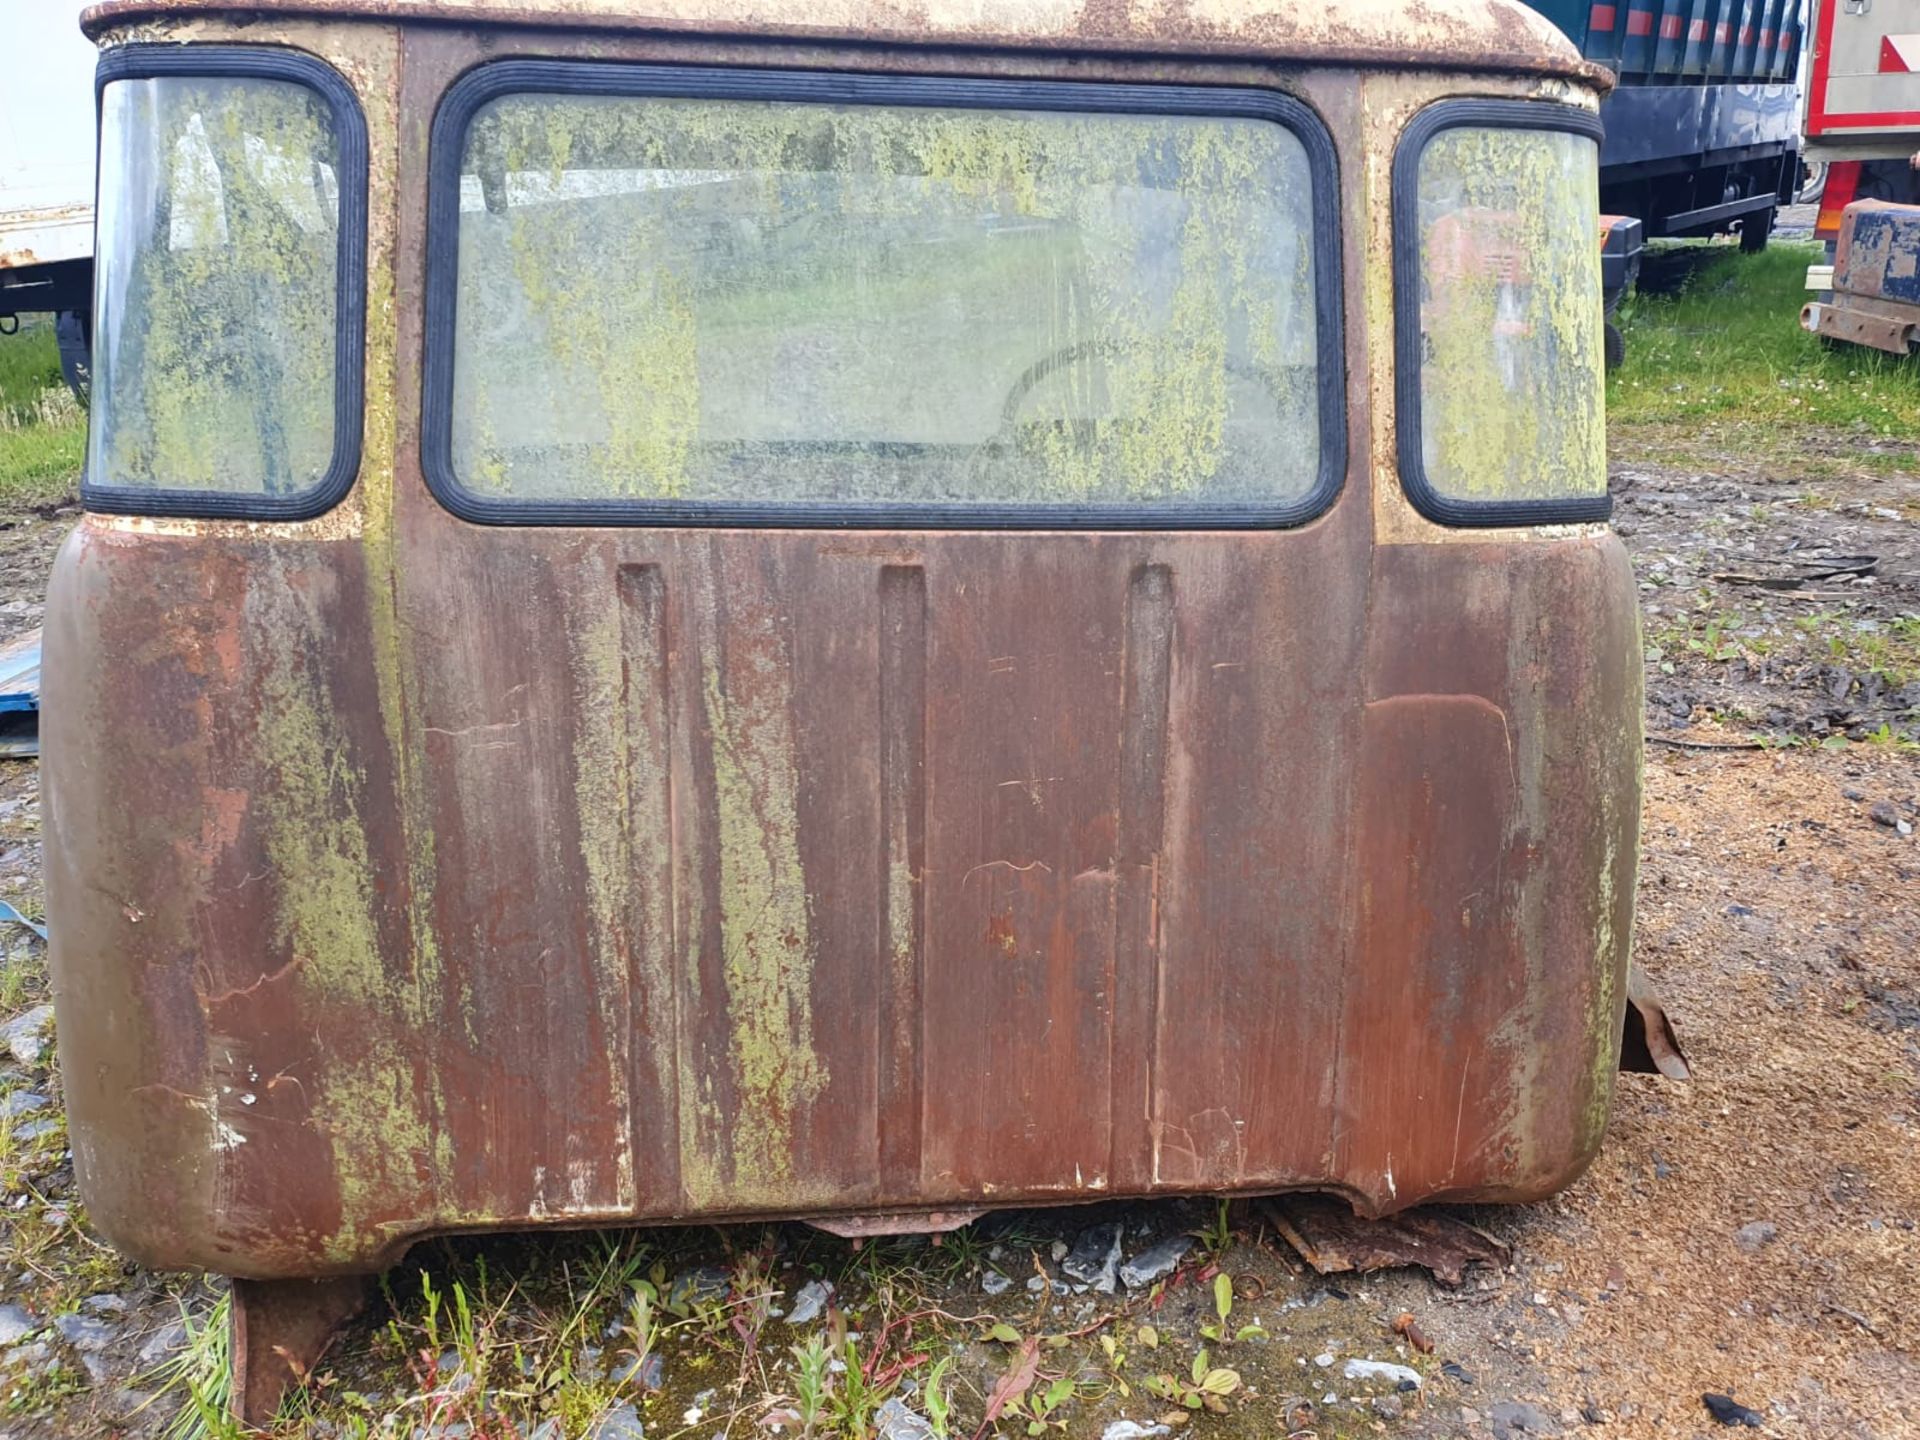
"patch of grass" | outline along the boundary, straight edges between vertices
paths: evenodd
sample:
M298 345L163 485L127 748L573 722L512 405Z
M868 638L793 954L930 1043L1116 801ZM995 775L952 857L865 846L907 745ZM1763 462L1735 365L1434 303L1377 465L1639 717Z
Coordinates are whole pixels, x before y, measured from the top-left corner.
M23 317L17 333L0 336L0 420L20 421L27 417L42 390L63 384L53 326L45 317Z
M73 493L84 457L87 418L62 379L53 326L45 317L24 318L18 333L0 337L0 504L23 506L54 503Z
M1820 247L1777 242L1761 255L1747 256L1725 243L1658 246L1649 254L1649 273L1684 277L1666 293L1638 293L1622 303L1619 319L1626 337L1626 361L1608 382L1610 431L1623 453L1650 447L1669 460L1677 456L1723 462L1730 453L1757 459L1826 453L1830 464L1876 474L1920 473L1920 364L1854 346L1827 347L1799 327L1806 267L1822 259Z
M0 954L0 1014L11 1015L23 1010L43 996L47 988L44 962L25 946Z
M230 1414L231 1295L222 1295L205 1318L197 1318L183 1302L180 1315L185 1337L183 1344L142 1379L155 1389L153 1404L163 1407L170 1403L177 1406L161 1433L164 1440L239 1440L242 1431Z

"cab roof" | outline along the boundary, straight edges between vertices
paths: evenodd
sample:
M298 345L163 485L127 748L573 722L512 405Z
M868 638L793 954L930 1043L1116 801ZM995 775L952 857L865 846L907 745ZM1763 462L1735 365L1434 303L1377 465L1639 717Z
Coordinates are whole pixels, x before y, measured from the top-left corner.
M508 25L978 47L1224 57L1556 73L1606 85L1606 72L1587 64L1549 21L1516 0L1005 0L244 0L104 0L83 12L82 28L96 38L124 22L220 12L485 26Z

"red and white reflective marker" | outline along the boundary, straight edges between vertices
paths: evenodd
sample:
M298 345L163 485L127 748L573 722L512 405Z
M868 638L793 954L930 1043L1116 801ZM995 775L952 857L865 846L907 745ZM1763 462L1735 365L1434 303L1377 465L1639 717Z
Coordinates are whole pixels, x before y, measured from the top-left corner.
M1879 73L1920 73L1920 34L1888 35L1882 37L1879 67Z

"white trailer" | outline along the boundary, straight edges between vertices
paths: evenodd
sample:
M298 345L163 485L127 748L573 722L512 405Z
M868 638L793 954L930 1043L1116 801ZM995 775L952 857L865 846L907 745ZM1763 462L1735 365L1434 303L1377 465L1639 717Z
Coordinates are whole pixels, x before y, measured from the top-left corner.
M1920 131L1920 0L1813 0L1804 156L1813 161L1907 159L1915 150Z
M58 317L63 363L77 388L83 388L88 318L91 303L94 149L93 69L97 54L79 30L77 0L6 0L6 78L0 85L0 332L14 329L21 314L50 313Z

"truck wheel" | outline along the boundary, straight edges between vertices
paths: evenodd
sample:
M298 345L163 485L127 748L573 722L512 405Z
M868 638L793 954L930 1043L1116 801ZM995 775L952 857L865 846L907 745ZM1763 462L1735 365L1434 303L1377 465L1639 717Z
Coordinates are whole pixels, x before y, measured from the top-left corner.
M55 323L56 341L63 376L82 408L86 408L90 400L91 374L90 339L90 317L78 312L58 313Z
M1750 215L1741 222L1740 235L1740 249L1747 254L1757 254L1765 250L1775 219L1777 209L1770 207L1764 211Z
M1615 323L1609 319L1603 322L1604 363L1606 370L1611 371L1619 368L1624 361L1625 355L1625 343L1623 333Z

